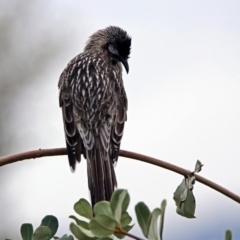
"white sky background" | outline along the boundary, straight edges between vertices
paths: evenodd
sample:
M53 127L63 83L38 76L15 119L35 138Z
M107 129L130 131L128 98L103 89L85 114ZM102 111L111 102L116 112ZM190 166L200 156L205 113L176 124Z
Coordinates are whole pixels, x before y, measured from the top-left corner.
M41 148L65 147L61 112L58 106L58 96L57 83L60 74L70 59L82 51L89 36L97 30L110 25L116 25L126 30L132 37L132 53L129 62L130 70L128 75L124 73L124 80L129 103L128 119L122 143L122 149L137 152L164 160L193 171L196 160L200 159L204 166L200 174L238 194L240 190L240 113L239 109L240 101L240 2L228 0L222 1L205 0L197 1L95 1L55 1L38 3L36 18L26 26L26 32L35 25L41 29L50 22L57 21L52 31L66 31L66 37L69 44L58 49L64 53L47 67L38 78L32 80L32 84L21 93L14 110L19 112L18 116L10 121L16 121L16 145L11 153ZM69 215L74 214L72 206L80 197L89 198L87 184L85 159L78 167L73 175L68 166L67 156L24 161L0 168L0 174L5 174L6 182L0 184L0 235L10 239L17 235L13 232L6 233L4 229L8 226L17 231L23 222L33 222L35 229L46 214L55 214L61 223L57 236L68 232ZM233 229L234 239L240 239L239 223L240 219L240 205L211 189L197 182L194 190L197 206L195 219L184 219L176 214L173 193L183 177L166 170L128 159L120 158L116 170L119 188L128 188L131 198L130 213L134 215L134 206L139 201L143 201L153 209L164 199L168 201L164 233L165 239L223 239L225 229ZM27 37L34 37L34 28ZM141 236L136 227L132 231Z

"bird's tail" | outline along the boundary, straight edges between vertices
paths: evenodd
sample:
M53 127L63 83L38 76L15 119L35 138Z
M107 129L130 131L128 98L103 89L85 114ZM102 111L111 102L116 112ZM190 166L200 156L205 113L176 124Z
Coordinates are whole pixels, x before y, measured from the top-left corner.
M95 144L91 150L86 149L87 159L88 182L91 198L92 206L94 206L97 202L105 200L109 201L113 193L117 186L116 176L113 165L109 157L109 152L105 150L101 143L100 139L95 138Z

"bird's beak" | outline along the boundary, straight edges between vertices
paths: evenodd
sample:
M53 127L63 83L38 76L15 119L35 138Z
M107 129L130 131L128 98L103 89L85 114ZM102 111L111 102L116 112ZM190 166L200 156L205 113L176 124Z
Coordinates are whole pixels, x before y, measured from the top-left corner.
M121 61L126 70L127 74L129 71L128 59L127 57L125 58L120 55L116 47L115 48L113 44L109 44L108 49L108 50L111 54L113 58L114 60L114 58L118 60L119 61Z
M126 58L124 58L118 55L118 58L121 62L125 68L127 73L129 72L128 60L127 62L128 59Z
M120 60L125 68L125 69L128 74L129 70L128 60L123 58L120 58Z

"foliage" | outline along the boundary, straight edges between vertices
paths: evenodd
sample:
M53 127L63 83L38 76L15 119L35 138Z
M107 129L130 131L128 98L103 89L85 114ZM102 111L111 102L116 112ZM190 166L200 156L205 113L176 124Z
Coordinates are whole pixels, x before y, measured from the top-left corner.
M85 221L81 220L74 216L69 217L75 220L76 224L72 223L71 222L70 229L76 238L79 239L93 240L100 239L111 239L115 236L120 239L124 238L127 235L133 238L138 239L140 238L127 233L132 229L133 225L131 225L132 218L127 211L128 205L129 207L130 197L127 190L118 189L120 190L115 191L111 198L110 202L104 201L97 203L92 210L91 205L84 199L80 199L74 206L74 210L82 217L83 217L89 221ZM161 209L157 208L151 212L145 203L140 202L135 206L135 210L138 222L144 236L149 239L152 240L162 239L163 228L165 207L166 207L166 200L164 200L161 205ZM160 224L158 224L158 221L160 214L161 216Z
M230 230L226 230L225 235L225 240L232 240L232 232Z
M58 220L55 216L49 215L48 215L43 218L39 227L34 231L33 232L33 228L32 224L28 223L26 223L22 224L20 231L23 240L49 240L53 238L53 239L66 240L74 240L73 236L70 235L70 236L65 235L60 238L55 236L54 238L54 236L57 231L58 227Z
M76 222L70 224L70 230L75 237L80 240L95 240L99 239L104 240L111 240L115 237L121 239L126 236L140 240L142 239L129 233L129 232L135 224L131 224L132 219L127 210L131 199L127 190L119 189L114 192L111 198L110 202L106 201L99 202L92 207L88 201L82 198L74 204L74 211L84 220L72 215L68 217ZM135 207L135 211L138 223L144 236L150 240L163 240L163 232L165 211L167 202L163 200L159 208L155 208L152 212L144 202L137 203ZM194 172L183 180L174 193L174 199L177 206L176 212L180 215L189 218L194 218L195 208L196 208L195 199L193 193L193 186L195 182L194 174L200 171L202 167L202 163L198 160L195 166ZM34 232L32 224L28 223L22 224L20 231L23 240L48 240L52 239L65 240L74 240L73 236L65 234L60 238L55 235L58 228L58 221L56 217L51 215L48 215L43 218L39 227ZM225 233L225 240L232 240L232 232L228 229Z
M86 199L81 199L74 204L74 209L77 214L85 220L83 220L71 215L69 218L74 220L76 222L70 224L70 230L77 239L86 240L95 240L99 239L104 240L111 240L115 237L121 239L127 236L138 240L142 239L129 233L133 226L132 222L132 218L127 211L130 200L129 191L120 189L113 193L110 202L104 201L99 202L92 208L91 204ZM150 240L163 240L163 234L164 220L166 205L166 200L163 200L161 204L160 208L155 208L152 212L144 202L140 202L136 204L135 211L138 223L145 237ZM48 240L52 239L65 240L74 240L73 236L65 234L60 238L55 235L58 228L58 219L54 216L48 215L43 218L39 227L34 231L32 224L28 223L22 224L20 231L23 240ZM232 234L230 230L227 230L225 234L225 240L232 240Z
M179 215L189 218L195 218L194 214L195 212L196 207L196 203L195 198L193 194L193 186L195 183L195 178L194 174L200 172L203 165L198 159L195 165L195 169L191 176L186 177L188 178L183 179L180 185L179 185L174 193L174 198L177 208L176 210Z
M115 191L111 198L110 202L104 201L98 203L92 208L89 202L84 199L80 199L74 206L74 210L82 217L83 217L89 221L85 221L81 220L74 216L70 216L70 218L74 219L76 223L70 223L70 229L74 235L78 239L112 239L113 235L121 239L129 232L134 225L130 225L132 219L127 211L128 206L130 201L130 197L128 191L119 189Z

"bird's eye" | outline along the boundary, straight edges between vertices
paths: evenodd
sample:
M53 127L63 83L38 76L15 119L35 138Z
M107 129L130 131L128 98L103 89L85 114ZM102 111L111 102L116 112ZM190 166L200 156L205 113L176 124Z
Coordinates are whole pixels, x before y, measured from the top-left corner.
M117 50L114 46L115 45L109 44L108 49L109 52L115 55L119 55L118 51Z

